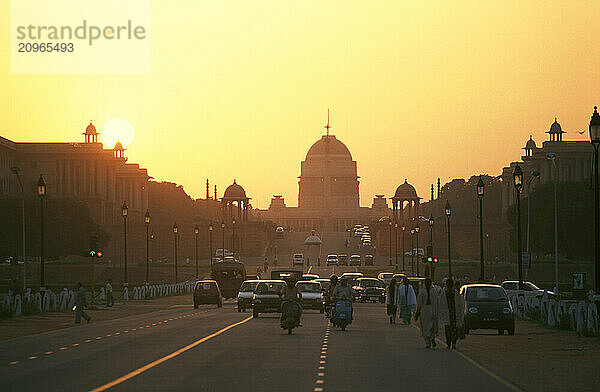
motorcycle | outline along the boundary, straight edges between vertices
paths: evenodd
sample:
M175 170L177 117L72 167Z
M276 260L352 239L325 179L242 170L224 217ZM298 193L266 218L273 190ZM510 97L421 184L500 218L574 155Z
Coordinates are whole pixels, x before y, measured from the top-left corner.
M296 327L300 326L300 317L302 312L302 308L298 302L289 300L282 302L281 308L282 312L281 323L281 328L288 331L288 334L292 334L292 329Z
M335 314L333 319L333 324L338 327L343 331L345 330L346 326L352 323L352 305L351 301L345 300L341 300L336 302L335 309Z

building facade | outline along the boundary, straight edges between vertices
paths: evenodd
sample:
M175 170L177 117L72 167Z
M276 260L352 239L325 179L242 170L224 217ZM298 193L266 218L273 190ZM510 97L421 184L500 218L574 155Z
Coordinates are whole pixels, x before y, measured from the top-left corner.
M343 231L357 224L366 224L373 220L390 214L389 208L384 195L376 195L371 207L360 207L359 186L359 179L356 162L345 144L327 132L309 148L305 160L301 161L299 178L298 207L287 207L282 195L274 195L268 210L256 210L259 219L272 221L277 225L285 226L297 231Z

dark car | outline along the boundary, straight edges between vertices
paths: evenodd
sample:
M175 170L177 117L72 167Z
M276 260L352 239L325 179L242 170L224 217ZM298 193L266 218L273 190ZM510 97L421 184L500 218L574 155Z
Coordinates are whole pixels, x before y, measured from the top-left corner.
M195 283L193 297L194 308L198 308L199 305L204 304L216 304L218 308L222 306L222 298L218 283L214 280L202 280Z
M385 302L385 283L377 278L367 278L363 277L357 279L353 287L354 294L356 300L363 302Z
M374 264L374 259L373 255L369 254L365 255L365 266L370 265L368 266L373 266Z
M254 290L258 284L259 280L247 280L242 283L239 290L237 300L237 304L238 312L242 312L247 309L252 307L252 303L254 292Z
M465 308L465 334L474 329L497 329L500 336L507 330L509 335L514 335L515 327L515 321L512 307L506 292L501 286L489 284L469 284L461 287L460 293L465 297L466 304Z
M330 283L330 279L324 278L320 278L315 280L320 283L322 288L322 292L325 293L329 287L331 282Z
M346 254L342 254L338 255L338 265L348 265L348 255Z
M259 313L277 313L281 311L281 301L280 294L286 284L283 280L260 280L254 291L252 304L253 310L253 317L259 317Z

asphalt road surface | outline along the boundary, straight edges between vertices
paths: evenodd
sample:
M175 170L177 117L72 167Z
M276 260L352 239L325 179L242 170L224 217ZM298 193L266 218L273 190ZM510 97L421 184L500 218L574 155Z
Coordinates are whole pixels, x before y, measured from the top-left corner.
M425 349L417 329L411 326L388 324L383 304L355 304L355 321L344 332L329 325L321 313L310 311L304 313L301 326L290 335L280 328L278 315L269 313L252 320L250 313L238 313L230 301L221 309L209 306L194 310L191 305L113 320L89 324L0 343L0 391L55 391L59 390L90 391L94 390L137 391L195 390L200 391L385 391L399 390L420 391L510 391L511 387L458 354L440 346L434 350Z

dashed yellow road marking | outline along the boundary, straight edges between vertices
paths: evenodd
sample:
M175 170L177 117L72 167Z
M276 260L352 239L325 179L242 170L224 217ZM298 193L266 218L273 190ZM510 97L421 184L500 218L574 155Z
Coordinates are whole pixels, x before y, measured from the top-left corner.
M53 354L53 351L49 351L45 352L45 355L49 355Z
M253 319L251 316L241 321L233 324L232 324L219 330L180 349L172 353L150 363L120 377L108 383L91 390L90 392L101 392L120 384L132 378L177 356L195 347L200 344L205 342L235 327L243 324Z
M93 341L90 339L86 339L85 342L87 343Z
M58 349L62 351L67 350L67 347L61 347Z
M19 363L19 361L13 361L8 364L10 365L15 365Z
M71 345L74 347L76 347L80 345L79 343L75 343Z
M29 356L28 359L30 360L34 360L38 358L37 356Z

